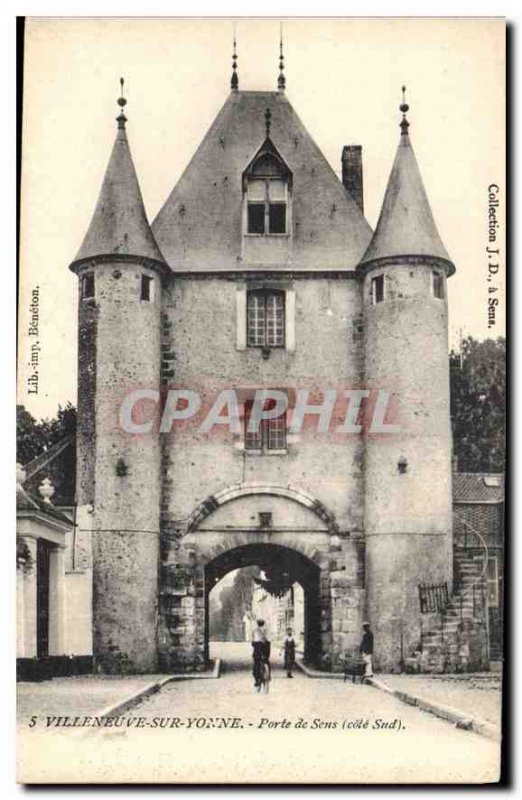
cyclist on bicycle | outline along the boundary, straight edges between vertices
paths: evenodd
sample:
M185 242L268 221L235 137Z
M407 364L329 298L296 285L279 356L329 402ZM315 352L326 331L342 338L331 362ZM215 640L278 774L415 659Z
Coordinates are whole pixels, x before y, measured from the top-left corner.
M260 688L262 681L262 667L263 663L269 664L270 652L270 642L266 633L264 620L258 619L252 635L253 661L253 675L255 683L255 688Z

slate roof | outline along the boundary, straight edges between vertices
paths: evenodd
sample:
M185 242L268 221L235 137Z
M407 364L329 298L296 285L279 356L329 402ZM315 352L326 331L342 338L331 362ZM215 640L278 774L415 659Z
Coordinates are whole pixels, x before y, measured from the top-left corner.
M448 262L449 275L453 273L455 269L441 239L437 230L409 135L401 133L400 141L387 186L381 211L376 229L368 248L361 259L362 263L395 256L431 256Z
M270 138L293 174L292 225L292 257L287 264L267 265L267 269L300 269L313 271L319 269L354 270L371 239L371 229L361 212L309 134L284 93L244 91L231 93L175 187L152 224L152 229L161 250L173 271L218 271L242 268L242 174L266 138L265 111L270 108L271 116Z
M31 513L37 513L43 515L67 525L68 527L72 527L71 519L61 512L51 504L43 501L43 499L38 497L33 494L28 494L22 487L18 485L16 494L17 508L17 512L22 512L23 517Z
M164 268L164 260L148 222L140 188L129 146L125 129L118 129L116 138L105 174L100 193L91 222L79 251L71 267L79 261L97 256L117 254L143 257L158 262Z
M17 511L22 510L29 510L34 511L39 509L39 506L35 500L31 498L29 494L24 490L22 486L17 485L16 492L16 499Z
M466 473L454 473L452 477L453 493L453 503L500 503L504 501L504 474Z

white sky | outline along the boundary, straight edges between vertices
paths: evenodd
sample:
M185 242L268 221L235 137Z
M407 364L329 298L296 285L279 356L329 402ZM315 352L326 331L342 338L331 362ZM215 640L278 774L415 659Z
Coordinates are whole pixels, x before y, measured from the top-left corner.
M20 307L20 401L37 417L53 415L59 403L76 402L76 277L68 270L90 221L115 134L120 74L126 78L128 133L149 219L153 220L228 95L231 70L232 20L222 19L29 19L26 36ZM410 133L439 232L458 269L449 286L451 342L456 344L459 330L479 338L503 333L503 313L493 331L487 330L487 186L497 182L504 201L504 22L484 19L292 19L284 21L287 96L335 171L340 172L340 156L343 144L363 144L366 217L374 228L398 141L400 85L408 85ZM240 89L276 89L279 19L239 19L237 25ZM30 290L40 285L40 385L37 397L25 394L26 365L30 340L26 335Z

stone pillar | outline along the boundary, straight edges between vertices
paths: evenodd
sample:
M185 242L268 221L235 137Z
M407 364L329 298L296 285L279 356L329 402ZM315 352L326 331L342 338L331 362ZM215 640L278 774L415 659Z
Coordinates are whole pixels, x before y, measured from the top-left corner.
M305 645L305 658L315 663L324 669L329 670L331 666L332 632L332 619L329 562L325 560L321 563L317 586L311 585L304 587L305 597L305 612L307 635ZM318 627L318 636L310 637L310 631L315 632Z
M330 575L332 606L332 626L333 636L332 659L332 670L337 671L343 668L345 654L357 650L360 642L364 608L364 553L363 538L342 539L336 549L332 553L332 563Z
M21 658L25 657L25 609L24 605L25 601L25 575L22 567L17 568L16 593L16 628L17 632L16 647L16 654L17 658Z
M197 565L193 535L188 534L171 545L165 552L161 571L161 613L158 637L160 656L160 669L168 671L193 671L205 669L205 575L203 565Z
M50 552L49 575L49 655L62 655L66 652L65 631L65 549L57 547Z
M34 658L37 654L37 602L36 579L37 548L36 539L25 536L23 540L26 544L30 554L30 562L22 573L20 582L22 586L22 597L18 604L18 613L22 619L18 629L22 635L19 644L19 657Z

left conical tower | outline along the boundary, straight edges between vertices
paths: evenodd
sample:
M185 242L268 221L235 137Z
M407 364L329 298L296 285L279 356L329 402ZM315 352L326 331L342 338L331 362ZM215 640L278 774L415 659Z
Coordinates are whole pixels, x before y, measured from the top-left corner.
M149 226L127 138L123 110L126 100L121 96L116 137L94 214L79 252L70 267L79 278L78 361L77 501L79 528L92 531L93 585L93 653L98 670L113 673L154 671L157 665L157 634L160 484L160 451L158 437L153 425L147 433L131 433L121 414L126 402L138 388L147 390L153 398L158 389L161 359L160 336L161 283L169 271ZM142 420L153 417L155 409L142 407ZM133 420L141 411L135 406Z

